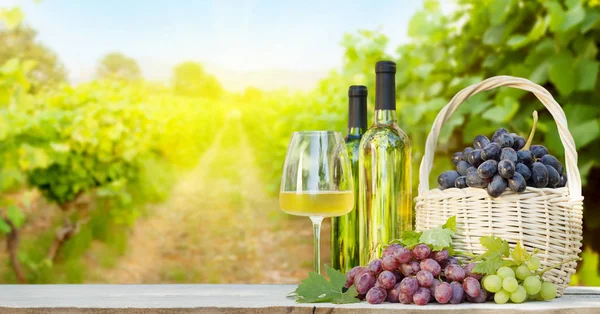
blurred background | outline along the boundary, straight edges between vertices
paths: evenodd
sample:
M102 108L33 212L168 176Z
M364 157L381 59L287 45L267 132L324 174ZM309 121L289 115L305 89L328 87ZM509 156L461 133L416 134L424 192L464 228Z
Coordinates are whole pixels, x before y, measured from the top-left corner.
M276 194L290 133L297 130L324 129L346 130L348 85L367 84L371 110L374 103L374 63L385 58L398 63L397 88L399 123L413 141L414 188L425 139L437 112L462 88L498 74L521 76L545 86L565 109L578 151L585 198L583 259L572 285L600 285L598 254L600 250L600 194L593 192L600 184L600 99L599 86L600 0L533 1L506 0L414 1L297 1L137 1L1 0L0 13L0 235L5 244L0 251L0 283L296 283L312 269L312 233L309 220L280 213ZM552 117L532 95L516 90L502 89L475 96L459 109L441 134L433 174L450 167L450 155L468 144L476 134L491 135L496 128L505 127L524 136L529 133L532 110L541 111L535 143L544 143L555 156L564 155ZM328 261L329 221L323 230L323 262Z

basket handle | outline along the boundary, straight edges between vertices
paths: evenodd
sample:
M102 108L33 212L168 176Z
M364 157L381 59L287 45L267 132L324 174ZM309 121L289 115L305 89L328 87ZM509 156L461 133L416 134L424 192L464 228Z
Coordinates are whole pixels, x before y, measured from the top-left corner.
M547 90L541 86L523 78L508 76L495 76L487 79L479 83L469 86L458 92L446 106L441 109L434 122L426 142L425 152L420 165L420 173L419 177L420 181L418 190L419 194L426 193L429 189L429 175L433 162L435 149L439 135L441 129L450 117L463 102L470 97L480 92L485 91L504 86L515 88L531 92L540 100L551 114L554 119L557 126L561 142L565 150L565 155L567 175L567 186L572 200L581 200L581 180L579 171L577 165L577 152L573 137L569 131L565 114L561 107Z

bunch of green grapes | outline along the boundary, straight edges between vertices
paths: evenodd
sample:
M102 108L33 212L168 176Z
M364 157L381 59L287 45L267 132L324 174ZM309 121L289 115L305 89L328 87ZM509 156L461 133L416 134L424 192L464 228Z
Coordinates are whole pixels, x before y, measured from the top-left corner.
M507 303L509 300L515 303L521 303L528 299L533 300L545 301L555 299L557 292L556 286L550 282L544 281L535 272L540 268L540 260L533 255L527 262L512 268L508 267L500 267L497 271L495 275L488 275L484 277L482 281L484 289L494 294L494 301L499 304Z

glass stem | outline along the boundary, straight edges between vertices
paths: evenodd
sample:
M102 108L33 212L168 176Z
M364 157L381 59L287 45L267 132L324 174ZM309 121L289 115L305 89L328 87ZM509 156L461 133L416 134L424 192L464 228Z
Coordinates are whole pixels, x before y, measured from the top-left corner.
M323 218L324 217L315 216L311 216L310 218L312 222L313 226L314 242L314 254L315 272L319 274L321 273L320 270L320 233L321 225Z

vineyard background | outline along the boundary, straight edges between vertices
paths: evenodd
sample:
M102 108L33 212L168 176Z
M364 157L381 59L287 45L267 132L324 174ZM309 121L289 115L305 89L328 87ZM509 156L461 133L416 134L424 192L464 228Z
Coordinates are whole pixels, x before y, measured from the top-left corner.
M185 61L174 68L170 84L145 81L136 60L119 53L108 54L99 62L96 80L76 85L69 84L59 57L36 40L36 30L31 29L19 8L0 8L0 202L2 213L0 231L7 246L0 255L0 281L10 283L157 283L161 282L260 283L297 283L312 267L311 231L308 220L280 213L276 199L282 165L290 135L294 130L329 129L345 131L347 86L362 83L374 92L373 66L377 60L390 59L398 62L397 87L399 123L413 141L413 170L418 168L426 135L437 112L458 90L495 74L523 76L547 87L564 107L578 149L585 196L583 260L572 284L600 285L598 254L600 247L600 220L598 196L593 190L600 184L600 130L599 83L600 1L590 0L543 1L491 0L460 0L452 14L443 14L437 1L424 1L424 7L407 22L411 42L398 47L393 55L387 54L388 37L379 31L361 30L341 36L343 66L335 69L311 91L263 90L251 87L242 92L227 91L199 62ZM488 134L501 125L523 135L530 129L530 111L541 111L536 142L544 142L557 157L563 155L554 123L534 97L520 91L505 89L478 95L458 110L441 136L433 173L449 167L449 154L468 144L475 134ZM323 246L323 260L328 261L327 245ZM323 241L328 241L328 229L325 225ZM374 98L371 91L369 101L372 110Z

